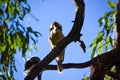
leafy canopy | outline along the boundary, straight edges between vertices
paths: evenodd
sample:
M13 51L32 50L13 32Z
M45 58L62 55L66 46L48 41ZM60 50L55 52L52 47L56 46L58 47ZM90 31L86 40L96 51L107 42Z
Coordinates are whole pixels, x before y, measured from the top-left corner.
M103 30L99 31L97 36L90 45L90 48L92 48L92 51L91 58L95 57L95 55L100 55L104 52L109 50L110 49L114 48L115 40L116 25L115 21L116 9L116 4L114 3L110 0L108 0L108 5L111 9L111 11L105 13L104 16L103 16L98 19L99 25L102 29ZM108 80L113 80L112 77L111 77L107 75L105 75L105 79ZM114 65L111 69L112 73L113 72L115 71L115 67ZM85 80L89 80L87 79L85 78Z
M14 70L17 71L15 64L15 62L14 57L17 51L20 51L22 53L22 57L25 58L26 52L26 51L30 50L29 43L30 45L30 40L34 41L33 42L34 47L36 48L36 42L37 42L35 38L34 37L34 36L37 37L41 34L40 33L36 31L32 31L34 30L29 26L25 26L21 24L21 22L27 13L28 14L30 11L30 7L28 3L27 4L27 0L0 0L0 80L14 80L13 72Z
M104 16L103 16L98 19L99 25L102 29L103 30L99 31L97 36L93 41L90 46L91 49L92 47L92 52L91 56L92 58L95 57L95 53L97 55L99 55L104 52L109 50L109 49L114 47L115 39L116 26L115 19L116 9L115 11L116 7L116 4L114 3L110 0L108 0L108 5L111 9L111 11L105 13Z

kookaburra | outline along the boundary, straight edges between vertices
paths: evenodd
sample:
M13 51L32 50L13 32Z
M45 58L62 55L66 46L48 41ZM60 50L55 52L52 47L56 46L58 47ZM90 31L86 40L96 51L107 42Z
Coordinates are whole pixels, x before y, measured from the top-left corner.
M51 24L50 27L50 32L49 41L51 49L54 49L52 48L56 47L57 43L63 39L64 37L63 33L62 32L62 28L61 24L57 23L59 22L55 22ZM59 73L62 73L63 70L62 63L64 59L64 56L65 50L64 50L55 58L57 62L57 69Z

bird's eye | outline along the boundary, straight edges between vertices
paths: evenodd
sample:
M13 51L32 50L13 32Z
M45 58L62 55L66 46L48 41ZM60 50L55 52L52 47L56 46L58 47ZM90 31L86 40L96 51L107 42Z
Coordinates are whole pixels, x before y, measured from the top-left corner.
M50 28L50 32L51 31L55 28L51 27L53 28Z

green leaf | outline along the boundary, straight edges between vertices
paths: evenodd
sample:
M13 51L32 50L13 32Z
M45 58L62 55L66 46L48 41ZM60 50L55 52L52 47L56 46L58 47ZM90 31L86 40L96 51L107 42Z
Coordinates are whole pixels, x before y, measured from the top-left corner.
M106 23L106 20L108 17L110 13L108 12L107 11L104 15L104 20Z
M3 10L0 8L0 17L2 17L4 14ZM0 18L0 19L1 19L2 18Z
M31 39L34 43L35 45L36 43L36 41L32 36Z
M96 46L96 39L94 39L92 43L91 43L89 47L91 47L91 48L95 46Z
M96 40L96 44L97 44L102 41L104 37L101 35L104 33L100 32L99 32L97 37Z
M37 37L39 37L38 33L34 32L34 35Z
M39 51L36 45L37 44L33 44L36 51L38 52Z
M2 0L0 0L0 8L2 5Z
M27 28L28 32L33 32L32 28L30 27Z
M89 78L87 77L85 77L81 80L89 80Z
M105 48L107 51L110 43L109 41L109 37L107 37L105 41Z
M110 76L106 75L105 74L105 79L108 80L113 80Z
M99 45L98 51L98 55L100 55L101 54L103 49L103 45L102 40L100 43L99 41L98 47Z
M3 53L6 49L6 45L3 45L2 47L2 51Z
M9 1L9 3L8 10L11 15L14 15L14 9L15 9L11 1Z
M108 2L108 6L111 8L115 9L116 8L116 4L109 0Z
M2 21L1 25L0 26L0 50L1 54L0 59L1 60L0 65L1 63L0 68L0 80L14 80L14 71L17 71L15 64L14 57L15 57L15 53L19 50L22 54L21 54L24 59L26 56L26 52L30 50L30 46L32 45L29 45L32 39L33 41L34 42L35 42L35 45L33 44L34 47L37 51L37 47L36 45L37 41L35 41L37 37L40 35L42 35L38 32L33 30L32 27L28 27L28 28L22 24L21 25L20 19L20 17L22 21L23 20L25 15L29 13L31 11L30 8L29 3L28 5L27 0L0 0L0 21ZM4 65L4 68L1 66ZM33 39L30 38L33 37Z
M11 40L9 35L7 39L7 40L9 44L11 44Z
M26 50L27 49L23 47L22 50L22 57L25 58L26 54L25 56Z
M105 18L102 17L98 19L99 25L100 26L102 26L103 22L103 19Z
M97 46L95 46L92 51L91 57L92 59L95 55L96 50Z
M114 47L113 44L113 40L111 36L109 38L110 44L113 48Z

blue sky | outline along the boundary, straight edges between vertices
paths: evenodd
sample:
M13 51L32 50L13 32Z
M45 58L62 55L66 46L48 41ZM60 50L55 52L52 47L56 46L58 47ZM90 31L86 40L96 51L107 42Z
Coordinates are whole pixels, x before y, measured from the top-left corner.
M31 13L40 21L36 21L32 16L28 14L24 19L23 25L27 26L30 25L34 30L39 31L42 35L42 37L39 37L38 40L37 46L39 50L39 52L37 52L34 50L31 51L33 52L28 52L27 54L27 58L31 57L32 56L37 56L41 58L42 60L50 51L50 46L49 48L48 38L50 34L49 29L50 24L54 22L55 21L59 22L63 27L63 34L66 36L69 32L71 29L73 24L72 21L74 20L75 14L75 8L73 3L72 0L43 0L45 1L39 0L28 0L29 3L31 7ZM90 44L97 35L97 32L101 30L100 29L98 26L98 18L100 18L105 12L110 10L110 9L107 4L107 0L85 0L85 5L86 3L85 10L85 18L83 27L81 32L83 35L81 38L85 43L87 47L87 52L85 53L84 54L81 48L80 49L79 43L75 42L72 43L67 46L65 54L65 59L63 63L81 63L90 60L91 56L91 50L88 50L88 48ZM59 75L57 71L47 71L43 72L42 79L43 80L80 80L85 76L89 76L89 72L90 72L89 68L84 68L86 69L66 69L62 72L64 73ZM15 73L15 79L18 80L24 80L24 77L26 76L23 75L24 67L25 62L23 60L19 52L18 52L15 58L18 71L16 72ZM51 64L56 64L56 62L55 60L50 63ZM33 48L32 45L31 48Z

